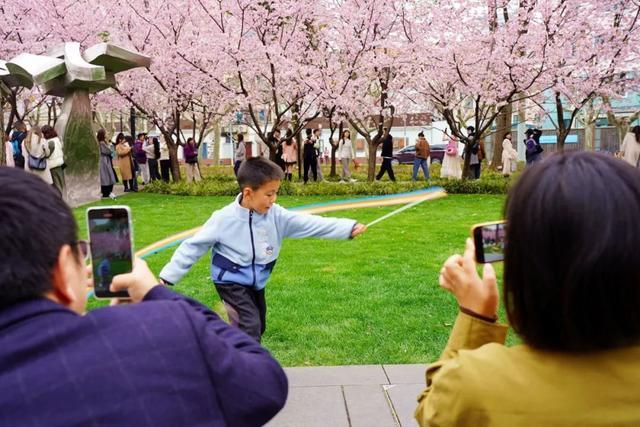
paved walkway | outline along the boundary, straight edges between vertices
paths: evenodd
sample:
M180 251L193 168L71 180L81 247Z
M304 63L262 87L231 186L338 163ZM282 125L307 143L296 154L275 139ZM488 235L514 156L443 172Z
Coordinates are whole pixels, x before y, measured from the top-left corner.
M289 396L285 408L266 426L271 427L399 427L416 427L417 423L413 417L417 404L417 396L425 387L425 376L426 365L365 365L361 366L350 366L291 368L285 368L289 381Z

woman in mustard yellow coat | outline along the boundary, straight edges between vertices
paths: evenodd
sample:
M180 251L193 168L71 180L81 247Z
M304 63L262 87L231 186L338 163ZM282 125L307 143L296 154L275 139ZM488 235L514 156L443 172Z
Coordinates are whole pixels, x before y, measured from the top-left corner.
M493 268L485 264L482 278L477 274L473 242L469 239L464 255L450 256L441 271L440 285L455 296L460 310L447 345L439 361L429 366L426 372L426 388L420 396L416 416L420 426L640 426L640 218L640 171L612 157L586 152L572 152L553 156L527 170L510 194L506 204L507 230L504 271L503 299L509 324L524 343L510 347L504 346L508 327L498 322L499 293Z

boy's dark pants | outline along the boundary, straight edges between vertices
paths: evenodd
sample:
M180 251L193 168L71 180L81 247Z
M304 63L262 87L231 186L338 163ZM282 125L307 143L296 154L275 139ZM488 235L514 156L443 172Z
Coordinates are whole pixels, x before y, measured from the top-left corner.
M231 324L237 327L259 342L261 341L261 336L264 332L266 328L266 305L264 288L260 290L256 290L249 287L235 284L215 284L216 289L225 306Z

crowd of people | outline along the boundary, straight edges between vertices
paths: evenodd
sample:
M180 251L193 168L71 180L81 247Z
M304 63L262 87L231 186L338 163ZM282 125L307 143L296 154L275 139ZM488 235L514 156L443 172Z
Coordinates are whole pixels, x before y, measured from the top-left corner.
M66 187L64 170L66 166L64 162L64 145L52 126L48 125L27 127L27 123L18 120L13 127L13 131L9 134L5 134L4 140L6 165L26 170L41 178L45 182L53 186L60 195L64 196Z
M0 167L0 328L0 417L11 425L67 425L106 424L258 426L266 423L286 404L288 379L277 361L259 343L266 330L265 286L276 263L283 237L317 236L344 239L360 236L367 228L353 220L319 217L291 212L274 203L284 174L280 165L259 157L245 160L238 169L239 196L227 206L215 212L199 232L183 242L157 279L142 260L137 259L132 272L112 278L111 291L128 291L130 302L85 313L86 297L93 280L86 266L87 242L78 239L74 216L55 190L42 179L15 168ZM464 254L448 257L439 273L439 285L455 297L458 314L449 339L440 359L426 368L426 387L419 397L415 417L421 426L533 425L640 425L639 363L640 357L640 272L635 267L640 261L640 224L635 217L640 208L640 170L608 155L576 151L552 155L526 168L505 201L506 239L503 288L500 294L494 269L487 263L478 275L473 240L468 239ZM212 254L211 279L230 316L230 326L205 306L170 289L208 249ZM520 339L519 345L504 345L510 326ZM508 324L498 321L500 301L504 304ZM254 227L259 240L238 239Z

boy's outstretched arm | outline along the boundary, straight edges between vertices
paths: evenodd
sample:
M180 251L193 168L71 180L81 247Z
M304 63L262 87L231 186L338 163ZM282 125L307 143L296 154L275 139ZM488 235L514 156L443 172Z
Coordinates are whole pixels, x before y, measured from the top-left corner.
M279 231L280 229L284 237L300 238L309 237L315 237L339 239L347 239L352 238L360 234L366 230L366 226L358 223L353 219L324 217L308 214L293 212L278 206L275 213Z
M172 257L170 261L162 270L159 275L160 279L164 282L170 284L175 284L186 274L194 263L216 243L218 234L216 223L215 215L210 218L198 232L188 239L182 242Z

